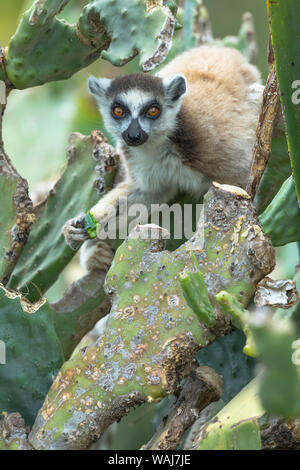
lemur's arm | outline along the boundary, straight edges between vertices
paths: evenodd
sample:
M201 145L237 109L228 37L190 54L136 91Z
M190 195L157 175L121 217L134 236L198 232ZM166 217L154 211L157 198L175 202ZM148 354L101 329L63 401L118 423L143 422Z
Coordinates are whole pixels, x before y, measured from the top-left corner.
M175 195L169 192L159 193L141 190L131 178L127 176L124 181L119 183L102 198L101 198L97 204L92 207L90 211L94 217L103 228L111 218L120 216L123 212L123 206L118 203L123 200L126 200L127 211L134 204L142 204L148 210L147 215L143 223L147 223L149 212L152 203L160 203L167 202ZM82 243L90 238L84 227L84 222L85 214L83 213L76 217L67 221L64 227L64 235L67 243L72 249L77 250ZM137 214L131 214L131 216L126 215L128 224Z
M130 180L126 180L119 183L116 187L111 190L102 198L101 198L99 202L92 207L90 211L98 222L101 223L112 211L113 208L116 214L118 203L120 198L128 198L130 194L134 191L134 184Z
M132 190L132 183L128 180L118 183L116 187L109 191L104 197L100 199L98 203L92 207L90 211L100 225L104 222L107 223L109 215L116 216L118 203L119 199L128 197ZM82 213L77 216L67 221L63 229L64 235L67 243L72 249L77 250L82 243L90 238L84 226L85 213Z

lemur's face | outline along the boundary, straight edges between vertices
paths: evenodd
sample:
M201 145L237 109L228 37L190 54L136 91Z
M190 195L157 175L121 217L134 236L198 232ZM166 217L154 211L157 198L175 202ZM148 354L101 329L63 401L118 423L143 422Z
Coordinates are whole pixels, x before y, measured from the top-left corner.
M182 97L186 92L186 81L183 75L178 75L163 79L159 77L141 73L137 73L114 79L110 79L90 77L88 83L90 93L94 95L97 101L107 129L118 142L122 141L128 146L139 146L152 139L156 139L161 135L167 135L174 130L176 123L176 117L179 111Z

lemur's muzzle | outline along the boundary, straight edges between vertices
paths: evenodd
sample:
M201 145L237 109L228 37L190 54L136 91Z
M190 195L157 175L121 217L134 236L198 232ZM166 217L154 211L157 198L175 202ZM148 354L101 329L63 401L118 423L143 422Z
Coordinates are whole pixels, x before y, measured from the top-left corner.
M130 125L127 130L125 130L122 134L122 136L124 140L128 146L138 146L144 143L148 138L148 134L143 130L139 124L138 119L133 119L130 124Z

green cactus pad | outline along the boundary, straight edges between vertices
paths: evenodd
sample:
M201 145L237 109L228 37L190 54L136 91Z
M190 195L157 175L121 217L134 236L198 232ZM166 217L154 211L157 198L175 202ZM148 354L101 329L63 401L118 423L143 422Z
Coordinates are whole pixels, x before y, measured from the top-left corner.
M81 17L79 21L79 28L87 37L90 33L89 16L100 16L101 23L105 25L107 33L111 38L109 49L101 52L101 57L110 61L113 65L120 66L124 64L133 57L140 53L140 58L139 62L141 67L153 57L159 46L159 42L158 37L162 30L165 23L169 16L169 10L167 7L163 8L153 8L147 12L147 4L146 0L92 0L84 9Z
M300 17L300 3L293 0L279 0L275 1L267 0L271 37L273 45L276 71L285 118L289 151L293 173L298 203L300 206L300 122L299 103L298 96L300 71L299 50L299 41L298 41Z
M293 361L293 344L298 338L295 324L290 321L277 318L267 318L263 319L254 317L251 322L250 327L254 337L260 359L264 365L263 373L260 382L259 392L262 404L268 413L288 419L300 418L300 382L299 363Z
M32 424L38 410L42 404L53 379L64 361L63 352L54 327L51 311L47 305L31 306L21 301L20 296L13 292L8 292L0 284L0 339L5 343L6 357L6 364L0 364L0 411L13 412L17 411L22 415L28 425ZM26 307L30 310L25 311Z
M259 217L259 219L264 231L270 238L274 246L282 246L290 242L300 241L300 209L298 205L294 182L291 175L284 183L272 201L262 214Z
M0 192L1 196L0 213L1 226L0 235L0 282L7 283L11 273L27 240L31 224L34 220L32 203L28 195L28 186L27 181L22 178L14 168L6 154L2 152L0 145ZM0 126L2 124L0 119Z
M71 25L64 20L56 17L70 0L48 0L36 1L23 15L15 33L10 40L8 52L6 56L6 73L11 83L17 88L22 89L43 84L50 81L67 79L81 69L87 66L99 58L100 54L114 65L122 65L140 53L140 65L149 70L160 64L165 58L170 47L175 24L175 20L171 14L171 10L167 7L161 7L153 8L147 11L147 0L92 0L85 6L77 24ZM162 39L160 35L167 24L167 33ZM0 79L4 78L0 67Z
M16 31L10 40L9 49L6 59L6 71L9 79L16 88L22 89L43 84L48 81L67 79L82 68L87 66L100 56L101 50L105 46L107 38L104 31L100 32L97 36L93 38L93 42L81 40L75 25L71 25L55 16L62 10L69 0L47 0L42 2L37 1L23 15Z
M199 434L194 443L193 450L261 450L261 440L259 431L258 419L266 413L262 406L258 397L258 379L256 378L245 387L210 421L201 428Z
M28 241L10 280L9 287L20 291L32 302L37 300L56 280L58 276L71 259L75 253L66 243L62 231L66 221L76 216L81 212L85 212L99 200L100 196L95 189L95 184L98 180L94 172L96 163L93 157L93 151L97 142L97 138L83 136L79 134L72 134L68 163L61 177L45 202L38 206L36 210L36 221L32 228ZM109 178L116 173L114 168L107 172ZM95 178L91 177L94 173ZM106 141L102 140L104 145Z

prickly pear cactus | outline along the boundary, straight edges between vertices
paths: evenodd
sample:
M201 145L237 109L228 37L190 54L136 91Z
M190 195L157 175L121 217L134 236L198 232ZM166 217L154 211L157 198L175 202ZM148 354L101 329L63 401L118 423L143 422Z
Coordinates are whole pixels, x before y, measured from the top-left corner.
M101 1L93 0L84 8L83 13L79 21L79 27L84 34L88 37L94 33L89 24L89 17L99 17L110 38L110 44L108 50L101 51L101 57L110 61L113 65L122 66L140 52L140 65L144 71L151 70L164 60L170 48L175 25L175 19L168 8L162 6L162 2L154 2L154 6L144 0L107 0Z
M89 447L92 441L103 433L110 423L126 414L132 406L158 400L175 391L190 365L196 350L209 344L218 336L229 332L231 328L230 319L224 316L216 309L217 316L213 325L204 314L196 314L187 302L179 280L179 272L195 270L195 256L203 273L207 288L199 302L200 306L207 305L208 299L217 307L214 296L223 286L236 295L245 306L253 294L257 280L274 267L274 254L269 242L260 231L252 204L245 192L236 188L216 186L207 193L204 217L194 238L173 252L164 251L166 231L155 226L138 226L118 249L111 267L107 274L105 289L112 298L112 308L108 317L104 319L103 332L96 344L75 354L65 363L53 384L32 430L30 440L31 444L37 449L84 448ZM156 239L150 237L151 229L156 231ZM120 328L120 321L125 322L126 328ZM210 265L214 264L214 277Z
M271 37L273 45L276 70L282 105L284 110L287 133L287 138L289 151L295 184L295 188L299 206L300 204L300 129L299 100L293 95L293 90L297 89L299 85L299 76L300 72L298 43L296 39L300 17L300 5L290 0L279 0L275 2L267 0L267 7L269 18Z
M53 379L64 361L61 345L55 330L51 310L41 302L36 305L31 305L14 292L7 291L0 284L0 339L5 342L6 356L6 364L0 365L0 379L1 383L0 394L0 410L8 413L18 411L23 417L28 425L32 425L37 412L41 405Z
M11 39L6 57L6 72L11 83L17 88L21 89L42 84L52 80L66 79L98 57L107 40L103 28L94 43L82 41L74 25L70 25L56 17L70 0L47 0L45 1L35 1L30 9L24 13L19 24L16 32Z
M84 8L76 24L72 25L57 17L70 0L36 0L31 7L23 15L17 29L10 42L8 51L5 51L5 73L13 86L22 89L43 84L50 81L66 79L90 64L101 56L116 65L122 65L141 53L140 63L142 68L146 71L155 67L165 60L172 43L175 21L170 9L158 1L153 9L147 0L91 0ZM0 66L0 80L4 78L3 71Z
M258 390L257 379L254 379L237 395L209 422L200 428L198 435L194 440L193 450L261 450L261 443L260 430L257 420L264 415L265 412L258 398Z
M66 244L63 234L63 227L66 221L76 216L82 212L86 213L111 186L117 169L117 157L113 165L107 167L107 162L112 155L111 149L102 133L95 132L89 137L85 137L79 134L73 134L70 139L70 145L68 151L68 162L62 175L49 195L35 210L35 223L32 228L30 237L9 282L8 286L21 292L32 302L36 301L55 281L60 273L76 253ZM105 173L103 177L101 168L104 164ZM101 171L100 175L96 173L95 169Z
M297 197L292 176L290 176L283 184L274 198L259 218L265 232L270 238L274 246L280 246L300 240L300 209L298 205Z
M31 224L35 221L34 217L32 203L28 195L28 186L26 181L20 176L12 165L8 157L1 148L0 142L0 190L1 194L0 215L1 224L0 237L1 256L0 257L0 280L6 284L27 240Z
M283 425L283 432L289 434L295 448L299 448L299 436L298 431L300 411L299 407L300 399L299 395L300 385L299 363L296 362L292 355L297 336L295 327L290 320L268 317L257 314L253 316L247 315L248 328L251 333L259 358L264 367L256 377L218 413L209 421L200 427L194 440L193 449L202 450L250 450L276 447L284 449L285 441L284 437L278 444L272 416L280 416L289 420L290 425ZM270 428L270 440L273 432L273 443L268 443L265 435ZM295 435L293 435L293 426L295 426ZM290 445L287 438L286 446Z
M213 368L215 371L223 377L223 389L222 398L226 404L229 401L254 377L256 362L253 358L247 356L243 353L243 349L245 342L245 336L242 331L236 330L231 333L223 337L219 338L212 344L207 347L200 350L196 356L200 365L206 365Z

